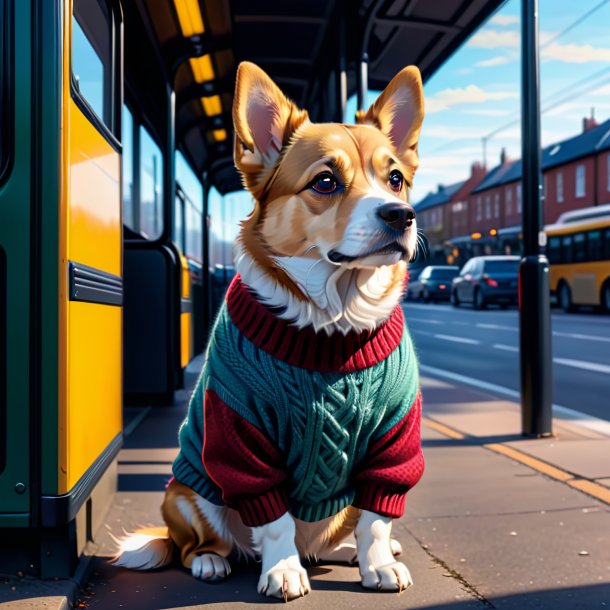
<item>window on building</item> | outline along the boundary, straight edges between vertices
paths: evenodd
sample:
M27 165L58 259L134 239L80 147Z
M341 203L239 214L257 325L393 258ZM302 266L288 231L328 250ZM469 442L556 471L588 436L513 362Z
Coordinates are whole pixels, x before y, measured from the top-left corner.
M564 202L563 179L563 174L560 170L556 175L556 182L557 202L558 204Z
M476 202L476 220L478 221L482 220L482 203L481 196L478 196Z
M114 131L113 118L113 106L115 71L113 57L113 24L111 11L106 0L74 0L72 26L72 74L77 95L110 130Z
M132 112L125 106L123 106L122 121L122 163L123 197L123 223L134 231L138 229L135 216L134 187L133 173L134 163L134 122Z
M586 170L585 166L581 164L576 167L576 176L575 195L577 198L581 198L585 196L585 180Z
M500 197L498 192L494 196L494 218L498 219L500 216Z
M160 149L146 128L141 125L139 130L140 138L140 222L139 231L150 239L156 239L161 235L163 227L162 180L163 171L162 154Z
M522 213L522 186L519 182L516 186L517 211L518 215Z
M490 195L486 195L485 200L485 218L487 219L491 219L491 200Z
M506 192L505 198L506 202L506 214L508 215L512 215L513 193L512 187L507 187Z

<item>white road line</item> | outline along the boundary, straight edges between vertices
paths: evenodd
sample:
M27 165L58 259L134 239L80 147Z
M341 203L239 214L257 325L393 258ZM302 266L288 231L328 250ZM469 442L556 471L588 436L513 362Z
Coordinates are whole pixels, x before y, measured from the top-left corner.
M470 323L461 321L451 321L451 324L455 325L464 326L470 326Z
M475 340L466 338L447 335L441 334L435 334L434 337L440 339L460 343L475 345L479 345L481 343L477 340Z
M409 316L408 319L409 321L413 321L425 323L429 324L442 325L445 323L439 320L420 318L412 316Z
M610 342L610 338L606 337L601 337L583 334L575 333L568 333L556 331L553 331L552 334L554 336L570 338L586 340L602 342Z
M595 372L610 374L610 366L602 364L592 362L576 360L572 359L560 358L553 358L553 362L562 365Z
M519 327L514 327L502 325L493 324L477 323L476 326L480 328L499 330L519 331Z
M410 332L414 334L417 334L427 336L434 336L434 333L417 329L410 329Z
M520 393L512 389L494 384L427 365L420 364L420 371L425 374L445 380L457 382L472 387L490 392L518 402L520 401ZM553 415L558 419L570 420L572 422L610 437L610 422L557 404L553 404Z
M519 348L514 346L499 344L495 344L494 343L493 348L506 351L513 352L518 352Z

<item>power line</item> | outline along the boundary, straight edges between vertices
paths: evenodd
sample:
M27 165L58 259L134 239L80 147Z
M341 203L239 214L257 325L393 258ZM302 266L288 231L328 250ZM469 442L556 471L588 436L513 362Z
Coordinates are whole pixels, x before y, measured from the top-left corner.
M550 39L545 42L540 48L542 49L548 46L556 40L573 29L602 7L610 1L610 0L603 0L588 11L575 21L569 25L564 29Z

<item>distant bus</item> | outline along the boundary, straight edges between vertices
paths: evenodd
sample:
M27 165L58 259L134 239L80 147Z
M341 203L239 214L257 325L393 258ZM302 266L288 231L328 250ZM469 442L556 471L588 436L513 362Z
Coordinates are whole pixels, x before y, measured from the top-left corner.
M597 306L610 313L610 204L563 213L556 223L545 228L548 238L547 253L550 265L550 279L551 291L556 295L559 306L566 312L572 311L577 306Z

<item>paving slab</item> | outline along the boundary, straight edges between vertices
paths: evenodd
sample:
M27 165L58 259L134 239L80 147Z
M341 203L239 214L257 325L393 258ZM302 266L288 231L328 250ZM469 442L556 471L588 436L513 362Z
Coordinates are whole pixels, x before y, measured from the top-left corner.
M556 439L550 440L540 439L538 440L525 440L506 443L511 447L550 463L563 470L588 479L601 479L610 477L610 440L570 440Z

